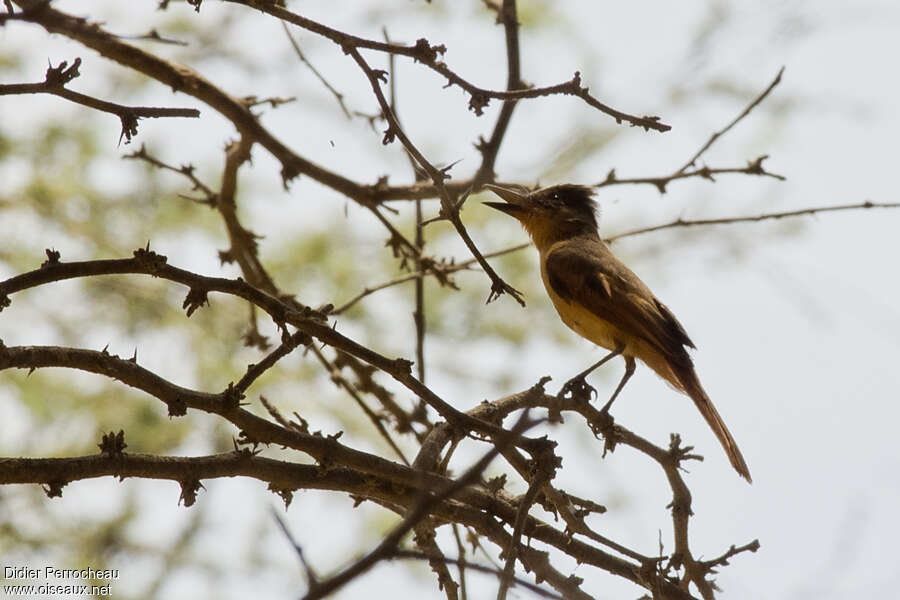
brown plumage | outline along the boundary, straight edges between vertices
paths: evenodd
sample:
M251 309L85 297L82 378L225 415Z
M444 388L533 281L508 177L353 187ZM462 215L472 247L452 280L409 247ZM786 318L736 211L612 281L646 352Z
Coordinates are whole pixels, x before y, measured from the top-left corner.
M547 291L563 322L581 336L607 349L620 350L626 360L626 381L633 369L634 358L639 359L675 388L690 397L721 443L736 471L750 483L752 476L736 443L700 383L686 348L694 348L694 344L673 314L628 267L615 258L598 234L594 203L590 188L573 185L560 185L525 194L494 186L487 186L507 202L486 204L518 219L532 238L540 254L541 274Z

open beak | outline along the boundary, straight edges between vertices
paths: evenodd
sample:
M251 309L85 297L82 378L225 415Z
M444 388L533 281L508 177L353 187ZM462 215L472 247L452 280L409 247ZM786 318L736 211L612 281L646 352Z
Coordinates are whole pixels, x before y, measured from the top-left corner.
M488 184L486 183L484 187L490 190L502 198L506 202L484 202L484 204L507 214L511 216L518 217L528 212L526 196L507 188Z

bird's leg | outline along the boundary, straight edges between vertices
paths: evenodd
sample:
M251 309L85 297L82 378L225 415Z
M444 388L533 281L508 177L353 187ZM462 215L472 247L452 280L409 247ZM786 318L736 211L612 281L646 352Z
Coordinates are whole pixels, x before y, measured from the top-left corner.
M596 390L586 382L586 377L596 369L616 356L620 355L624 349L624 346L620 346L608 354L603 358L585 370L569 380L564 384L557 395L558 398L570 397L576 400L590 401L592 395L596 395Z
M624 357L626 365L626 369L622 379L608 401L601 410L600 413L607 414L614 401L621 391L626 383L631 377L635 370L635 359L631 356L626 355Z

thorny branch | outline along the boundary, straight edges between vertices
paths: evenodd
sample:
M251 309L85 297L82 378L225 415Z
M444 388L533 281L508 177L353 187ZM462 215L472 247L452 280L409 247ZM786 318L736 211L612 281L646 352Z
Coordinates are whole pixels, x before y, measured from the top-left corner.
M746 216L736 216L711 219L679 219L663 224L639 228L611 235L603 239L608 243L628 237L674 228L722 225L783 219L823 213L855 210L900 208L900 202L888 203L865 201L864 202L831 206L824 206ZM449 285L456 289L456 284L448 277L454 273L472 269L478 263L474 258L463 261L443 264L430 270L407 274L396 278L366 287L360 292L339 306L331 310L329 314L336 315L342 314L367 297L381 290L428 276L437 276L443 285ZM520 243L498 250L484 254L484 258L494 258L529 248L531 243Z
M680 218L670 222L658 225L640 228L628 231L606 238L606 241L612 241L636 235L659 231L664 229L741 223L783 219L829 212L836 212L852 210L864 210L878 208L900 208L900 202L884 203L865 201L866 202L829 206L812 207L788 211L775 212L749 216L739 216L710 219L699 219L689 220Z
M521 77L520 52L519 45L519 25L516 4L515 0L504 0L498 12L498 21L503 25L506 39L507 61L507 91L513 91L524 87ZM505 98L489 140L480 139L476 147L482 153L482 162L475 179L475 183L485 183L495 180L494 168L501 144L504 138L513 114L517 100Z
M356 577L370 569L377 562L388 558L395 552L402 538L424 519L428 516L432 509L444 501L450 499L457 493L477 480L495 457L506 447L514 442L517 435L536 423L528 420L526 410L519 419L519 423L480 459L467 470L465 474L437 494L424 494L401 523L392 530L375 549L345 569L326 580L320 582L304 596L304 600L315 600L326 597Z
M611 169L604 181L593 185L594 189L613 185L640 184L647 184L655 186L661 194L666 193L668 184L676 180L692 178L701 178L712 182L716 181L715 176L725 174L738 174L764 176L782 181L786 179L784 176L767 171L762 163L769 156L763 155L741 167L726 167L712 168L707 166L694 168L665 176L651 177L622 178L618 177L615 169Z
M138 119L143 118L182 117L199 118L200 114L198 109L151 107L138 107L126 106L98 99L66 88L66 84L80 75L81 58L79 56L69 66L67 61L63 61L56 66L48 65L44 82L20 84L0 84L0 96L46 93L58 96L73 102L96 110L113 114L119 117L122 127L119 142L124 138L127 145L138 132Z
M637 117L614 109L594 98L587 87L582 87L580 74L576 73L572 79L564 83L538 88L526 88L522 84L501 92L482 88L470 83L448 67L440 58L447 51L444 45L431 45L426 38L419 38L415 44L409 46L366 39L337 30L285 9L280 3L264 0L226 0L234 3L248 6L327 38L339 45L346 51L350 48L373 50L408 57L440 74L448 80L448 86L457 85L470 95L469 109L480 115L491 99L510 101L543 97L551 95L572 95L580 98L590 105L614 118L618 124L624 122L644 129L664 132L670 130L670 126L660 122L659 118L654 116ZM504 23L508 23L509 14L515 15L514 2L505 2L501 12Z
M355 60L367 77L384 115L388 121L389 127L385 132L384 143L390 143L396 136L410 155L429 176L440 193L441 201L441 216L449 220L465 243L469 250L492 281L491 291L487 299L488 303L505 293L510 294L521 306L525 305L520 292L501 279L480 252L469 235L459 216L459 209L462 201L451 197L447 189L443 184L444 180L449 177L444 170L439 170L432 165L413 144L400 126L383 93L380 86L384 72L374 72L354 47L347 51Z
M424 385L411 374L411 362L404 359L390 359L344 336L326 324L323 313L297 303L287 304L239 279L235 280L202 276L168 265L166 258L146 249L135 250L134 258L75 262L67 263L60 262L58 252L39 269L19 275L0 283L0 309L10 304L8 294L51 282L80 277L116 274L146 274L180 283L191 288L183 306L189 310L206 302L208 292L213 291L234 295L252 303L270 315L276 325L283 330L287 324L325 343L367 362L388 374L421 398L446 420L488 436L504 435L501 428L461 412ZM516 443L531 454L541 452L547 443L523 438Z
M508 547L512 538L498 529L492 520L484 521L483 512L488 507L510 525L523 518L513 499L496 490L462 485L448 485L445 478L399 465L373 455L353 450L339 443L336 436L311 435L303 424L287 427L255 416L235 404L239 398L231 386L220 394L203 393L175 386L133 362L104 352L50 347L0 347L0 369L61 367L76 368L107 376L143 390L165 402L173 415L183 414L189 408L223 416L241 431L240 439L253 444L276 444L303 452L322 462L345 465L341 468L330 467L329 472L340 478L352 478L341 487L331 478L322 478L319 484L310 486L290 480L288 473L319 472L318 468L285 463L288 474L270 475L275 463L263 459L255 472L270 483L274 490L293 490L298 488L337 489L371 499L396 511L419 501L423 490L450 490L458 495L452 508L442 505L433 512L439 522L449 519L467 524L494 541L502 540L502 547ZM117 469L117 462L89 460L92 469L81 468L86 459L76 457L71 459L4 459L0 464L0 481L45 483L58 494L66 483L80 479L105 475L160 477L181 480L178 472L173 473L170 459L153 459L161 462L163 471L144 468L141 472ZM647 585L640 568L576 540L528 516L522 529L529 537L565 550L583 562L611 571L642 585ZM518 553L525 566L539 571L544 579L557 582L554 587L574 593L571 581L559 576L529 547L519 547ZM519 435L513 430L500 435L501 443L491 451L502 451L507 444L518 444ZM673 583L663 583L663 598L686 598ZM191 472L190 482L199 483L200 478L226 476L200 468ZM554 401L550 397L522 394L537 406ZM71 471L65 469L68 460L78 467ZM386 478L383 485L372 485L379 478ZM254 455L238 452L242 459ZM121 453L114 458L120 462L125 455ZM515 408L525 408L529 404L522 403ZM504 410L508 413L511 406L508 402Z
M687 537L692 497L681 475L682 462L701 459L674 434L667 449L636 435L587 403L545 394L543 379L527 390L462 411L425 385L424 340L417 341L417 377L406 358L390 358L338 332L330 319L381 289L415 279L419 287L417 309L423 318L422 280L430 275L454 290L453 272L480 266L493 283L489 300L507 292L523 305L520 294L495 273L486 259L523 248L524 244L482 255L459 218L466 196L486 182L496 182L495 164L518 101L554 95L573 95L621 123L662 132L671 129L657 117L629 115L597 100L583 84L580 73L557 85L530 87L523 81L515 0L485 0L502 26L506 45L507 79L504 91L475 86L442 62L446 48L421 38L411 45L360 38L288 11L280 0L232 0L337 43L365 74L387 126L384 143L398 138L424 180L397 186L360 183L305 158L279 140L251 109L261 102L284 103L282 98L235 97L196 72L125 42L96 22L61 12L45 0L14 0L0 20L39 24L49 33L63 35L113 61L207 104L235 125L238 138L226 145L221 186L216 191L198 179L191 164L176 168L141 149L128 156L187 177L202 202L220 213L230 244L219 259L239 264L243 279L208 277L169 265L166 258L144 247L128 259L61 262L59 252L49 251L42 267L0 282L0 311L11 304L10 294L68 279L139 273L188 286L183 306L188 316L209 304L209 291L234 296L269 317L281 332L281 343L220 391L209 392L180 387L131 360L102 351L49 346L0 346L0 370L60 367L91 372L140 390L163 402L172 418L193 410L218 416L238 431L234 452L209 456L171 457L128 453L124 431L103 436L99 455L58 458L0 458L0 483L40 483L50 497L61 495L66 483L98 477L166 479L181 483L184 504L193 504L204 479L241 476L262 481L288 505L296 490L321 489L376 503L403 519L372 552L329 577L318 578L309 567L308 599L324 597L383 560L410 558L430 561L449 599L458 589L446 566L454 563L476 571L485 569L466 560L457 535L457 558L440 547L434 531L449 524L467 529L473 548L491 545L502 553L504 568L487 569L499 578L498 599L515 583L543 596L588 599L580 578L554 566L562 555L635 583L657 598L690 599L689 583L710 599L715 586L709 577L738 554L759 549L758 541L731 547L714 560L695 560ZM258 143L280 162L283 185L303 174L366 207L389 232L388 244L411 273L365 289L339 307L310 308L279 287L259 255L258 236L238 221L238 174ZM548 421L557 422L562 412L577 412L604 443L604 454L624 445L657 462L670 486L674 551L669 555L640 553L604 536L585 517L607 510L597 502L568 493L553 483L560 461L554 441L524 437L530 409L547 410ZM381 88L387 74L371 67L361 52L366 50L411 58L469 95L468 109L480 116L493 99L503 102L488 140L480 139L481 164L471 178L449 181L449 168L439 169L418 149L399 122L394 88L389 102ZM258 399L270 418L262 418L246 408L248 394L260 377L301 346L317 359L333 382L361 409L400 462L354 449L340 441L341 433L312 433L302 414L285 417L262 396ZM126 143L136 134L138 117L200 116L198 110L122 106L74 92L64 86L79 74L80 59L48 68L44 83L0 85L0 94L49 93L120 117ZM664 193L669 182L695 177L711 180L725 173L784 178L763 168L764 155L742 167L710 168L696 162L718 140L761 103L780 81L781 71L769 87L727 126L713 134L685 165L667 177L618 178L613 169L599 186L648 183ZM474 258L458 262L423 255L421 199L440 198L440 219L450 221ZM619 234L612 239L668 228L774 219L831 211L900 206L869 202L723 219L682 220ZM416 200L418 209L414 242L381 212L389 200ZM488 443L489 449L460 478L451 477L450 461L462 440ZM518 498L505 489L505 480L484 480L484 467L499 455L528 488ZM386 374L423 403L408 411L374 376ZM315 460L315 465L269 459L258 453L271 444ZM342 95L308 62L288 31L293 48L350 117ZM394 434L413 436L420 447L411 466ZM535 505L562 519L559 527L530 514ZM515 577L517 565L558 593ZM405 550L403 538L415 530L422 553ZM504 428L503 419L521 410L517 426ZM170 42L155 31L135 39ZM384 411L371 408L363 396L376 399ZM202 0L188 0L199 11Z
M743 167L713 168L706 166L701 167L697 166L697 162L704 153L718 140L752 112L772 91L780 83L784 70L783 66L767 88L752 101L728 124L722 129L713 133L709 139L689 158L687 162L674 172L665 176L629 178L623 179L618 177L614 168L610 170L605 180L594 185L597 188L613 185L632 184L647 184L654 185L661 194L665 193L670 182L677 180L698 177L714 182L717 174L740 174L770 177L779 180L785 180L784 176L767 171L762 164L769 156L765 155L760 156Z
M676 174L684 173L688 168L695 166L698 159L722 136L732 129L735 125L745 118L750 112L764 100L781 81L785 68L782 66L776 76L766 89L749 104L738 116L722 129L713 133L704 145L681 167L676 172Z

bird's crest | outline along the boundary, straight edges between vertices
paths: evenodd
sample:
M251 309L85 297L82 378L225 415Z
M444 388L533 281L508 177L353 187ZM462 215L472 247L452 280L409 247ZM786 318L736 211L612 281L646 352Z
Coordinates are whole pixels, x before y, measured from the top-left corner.
M562 184L540 190L533 195L534 202L545 209L552 210L562 217L591 227L596 231L597 225L597 204L593 197L593 189L586 186L574 184Z

